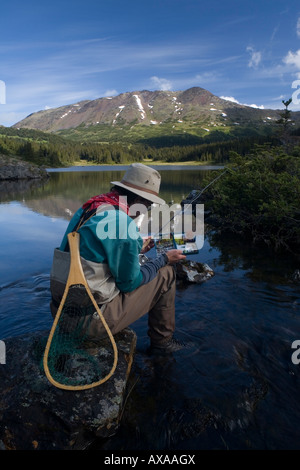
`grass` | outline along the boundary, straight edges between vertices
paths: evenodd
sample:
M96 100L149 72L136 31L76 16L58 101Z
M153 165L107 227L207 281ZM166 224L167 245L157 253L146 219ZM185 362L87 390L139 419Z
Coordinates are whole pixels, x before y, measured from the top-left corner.
M214 162L208 161L184 161L172 162L168 162L161 160L154 161L152 160L143 160L143 163L146 165L157 165L174 166L178 165L179 166L186 166L184 165L191 166L204 166L214 164Z
M174 166L203 166L216 164L214 162L210 161L204 161L206 162L198 161L188 161L172 162L168 162L161 160L159 160L155 161L151 159L144 159L142 162L143 164L148 165L157 166L155 165ZM135 162L129 162L125 164L123 163L118 164L118 163L103 164L89 161L87 160L82 159L82 160L72 163L72 166L107 166L105 165L114 166L120 166L129 165Z
M152 139L167 138L181 138L185 141L192 138L196 141L206 137L208 134L202 127L210 127L212 132L218 129L224 132L225 128L212 127L207 123L196 124L187 122L179 123L173 121L158 125L145 125L141 124L118 126L98 125L80 126L74 129L70 129L58 131L57 134L75 141L95 143L114 142L141 143L147 143L151 144Z

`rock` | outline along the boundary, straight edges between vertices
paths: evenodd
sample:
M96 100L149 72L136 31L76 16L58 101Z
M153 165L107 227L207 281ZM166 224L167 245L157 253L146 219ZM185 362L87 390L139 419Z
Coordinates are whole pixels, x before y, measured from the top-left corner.
M1 393L0 410L0 449L11 450L78 450L87 449L94 440L113 436L118 429L127 382L131 368L136 345L136 335L131 329L127 328L115 336L119 356L117 368L114 374L108 381L97 387L81 391L71 391L59 389L51 384L46 377L42 365L42 359L47 338L49 332L39 332L5 340L6 356L6 364L0 364L0 389Z
M49 176L45 169L40 168L37 166L28 162L22 160L16 157L11 157L0 155L0 180L12 180L35 179L46 178Z
M182 282L189 283L196 283L198 284L206 281L212 278L214 274L213 270L205 263L204 264L197 262L189 260L185 260L176 264L177 279Z
M292 277L293 282L298 283L300 283L300 269L296 269L293 274Z

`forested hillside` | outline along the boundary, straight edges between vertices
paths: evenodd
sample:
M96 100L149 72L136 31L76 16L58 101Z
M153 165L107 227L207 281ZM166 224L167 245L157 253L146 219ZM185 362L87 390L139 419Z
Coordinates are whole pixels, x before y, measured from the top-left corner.
M187 138L183 139L178 138L175 140L171 138L154 139L151 145L144 143L128 143L122 142L100 143L77 142L57 135L29 129L19 129L0 127L0 153L6 155L16 155L25 160L49 167L69 166L81 162L95 164L125 164L138 161L148 160L168 162L183 162L188 161L221 163L227 161L230 149L236 151L243 155L249 151L253 143L276 142L277 137L256 135L244 136L216 133L208 138L197 139L198 143L190 144Z

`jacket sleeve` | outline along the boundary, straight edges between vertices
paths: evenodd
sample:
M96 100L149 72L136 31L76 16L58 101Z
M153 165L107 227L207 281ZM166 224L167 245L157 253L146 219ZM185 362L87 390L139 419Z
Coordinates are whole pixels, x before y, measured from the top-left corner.
M149 282L153 280L156 276L159 269L163 267L168 263L168 259L166 255L162 254L157 257L157 258L149 260L145 264L140 267L143 277L141 285Z

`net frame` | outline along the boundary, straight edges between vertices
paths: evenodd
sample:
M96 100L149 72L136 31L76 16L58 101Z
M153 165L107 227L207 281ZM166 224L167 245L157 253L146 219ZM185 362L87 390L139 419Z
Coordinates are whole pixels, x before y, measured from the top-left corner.
M43 365L46 376L52 385L60 389L77 391L80 390L86 390L101 385L112 377L116 369L118 361L118 352L116 342L106 321L101 310L94 297L85 278L80 259L79 247L80 237L79 233L76 231L68 234L68 239L70 251L70 265L69 272L63 296L55 317L48 337L43 359ZM73 385L62 383L54 377L50 370L49 364L50 360L49 356L51 345L58 328L59 321L61 317L65 303L71 288L77 285L78 286L83 286L90 300L104 327L113 349L113 363L111 368L107 374L99 380L83 385Z

